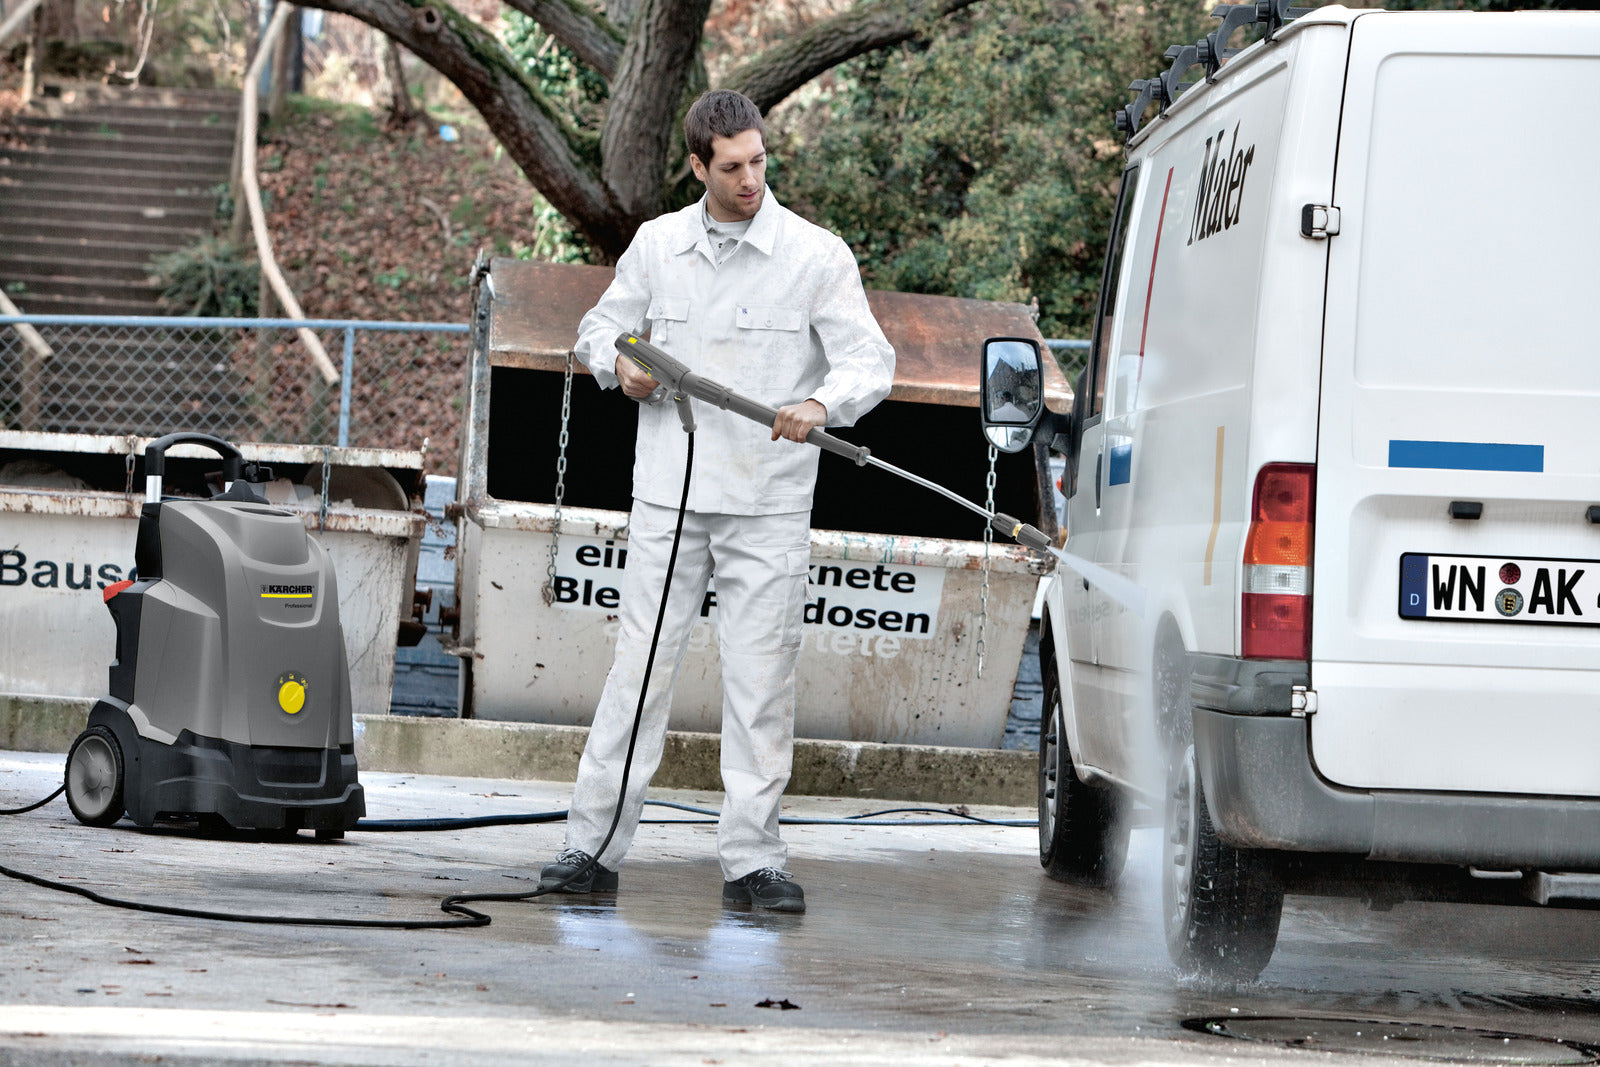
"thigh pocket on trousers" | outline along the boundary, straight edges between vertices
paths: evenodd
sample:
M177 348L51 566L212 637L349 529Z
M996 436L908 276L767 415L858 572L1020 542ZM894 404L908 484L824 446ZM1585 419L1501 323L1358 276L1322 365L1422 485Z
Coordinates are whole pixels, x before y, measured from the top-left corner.
M788 605L785 615L782 644L785 649L797 648L803 639L803 611L808 598L808 578L810 562L810 547L792 548L786 552L787 573L790 580Z

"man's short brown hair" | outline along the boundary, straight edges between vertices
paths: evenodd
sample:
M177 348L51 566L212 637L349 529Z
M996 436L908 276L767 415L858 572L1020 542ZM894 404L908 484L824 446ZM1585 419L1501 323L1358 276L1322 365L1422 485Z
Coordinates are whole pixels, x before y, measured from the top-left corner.
M713 138L718 136L730 138L753 128L760 133L765 147L765 125L759 110L751 100L739 92L726 89L706 91L694 103L685 116L684 123L685 136L689 151L707 165L711 164L713 153Z

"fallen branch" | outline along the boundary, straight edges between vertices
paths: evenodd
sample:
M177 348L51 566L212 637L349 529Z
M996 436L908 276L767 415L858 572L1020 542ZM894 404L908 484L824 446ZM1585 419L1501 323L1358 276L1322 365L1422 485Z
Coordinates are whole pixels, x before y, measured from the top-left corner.
M441 226L446 244L450 243L452 239L452 228L447 215L441 207L431 199L425 196L419 196L419 202L436 216Z

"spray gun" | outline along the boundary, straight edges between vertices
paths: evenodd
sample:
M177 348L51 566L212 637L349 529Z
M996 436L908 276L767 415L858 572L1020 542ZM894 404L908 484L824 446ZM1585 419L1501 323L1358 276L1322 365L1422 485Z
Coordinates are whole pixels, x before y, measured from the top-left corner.
M777 417L777 409L736 392L726 386L695 373L664 351L633 334L624 332L615 341L618 351L664 387L677 405L686 430L693 431L693 417L689 409L689 398L693 397L771 428ZM807 443L841 456L860 466L871 465L926 488L985 518L994 531L1027 547L1046 552L1056 551L1050 538L1037 528L1004 513L991 512L946 488L872 456L868 448L850 443L814 427L805 438Z

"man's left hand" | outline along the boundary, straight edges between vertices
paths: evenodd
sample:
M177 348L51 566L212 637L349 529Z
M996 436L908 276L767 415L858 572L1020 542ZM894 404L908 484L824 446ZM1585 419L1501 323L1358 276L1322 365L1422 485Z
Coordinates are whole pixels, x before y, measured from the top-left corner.
M825 425L827 414L826 406L813 399L808 399L798 404L786 406L779 409L773 427L772 441L777 441L780 437L802 444L811 430Z

